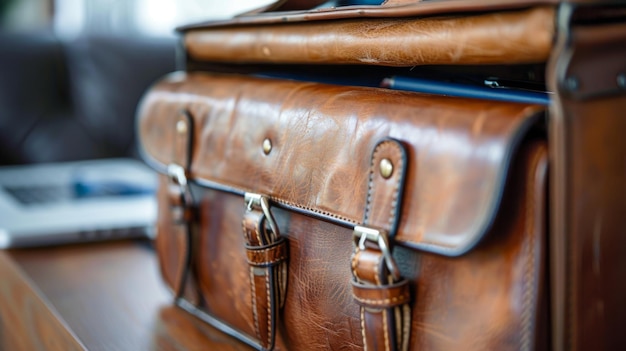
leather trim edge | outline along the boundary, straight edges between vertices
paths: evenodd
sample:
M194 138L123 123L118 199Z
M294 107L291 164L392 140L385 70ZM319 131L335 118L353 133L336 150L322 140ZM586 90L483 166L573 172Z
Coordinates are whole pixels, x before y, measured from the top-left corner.
M220 331L236 338L240 341L260 351L263 349L259 343L252 337L234 328L211 315L203 311L185 299L179 299L176 303L176 305L200 320L209 324Z

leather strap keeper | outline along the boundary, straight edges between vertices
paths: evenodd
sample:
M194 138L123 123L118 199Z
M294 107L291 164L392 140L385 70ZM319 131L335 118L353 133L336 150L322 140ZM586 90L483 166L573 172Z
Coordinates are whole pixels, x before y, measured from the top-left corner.
M273 266L281 263L287 259L287 248L288 250L287 242L282 236L274 244L263 246L246 246L246 252L249 264L260 267Z
M352 283L354 298L360 306L371 308L389 308L403 305L410 302L410 295L409 286L407 280L403 280L397 283L385 286L370 286L361 284L354 282Z

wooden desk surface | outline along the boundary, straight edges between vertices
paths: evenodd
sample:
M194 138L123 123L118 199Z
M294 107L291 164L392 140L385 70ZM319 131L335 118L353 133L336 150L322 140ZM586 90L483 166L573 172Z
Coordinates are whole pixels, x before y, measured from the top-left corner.
M155 255L146 241L120 241L115 242L20 250L0 251L0 350L14 351L25 350L178 350L252 350L172 305L172 298L160 279Z

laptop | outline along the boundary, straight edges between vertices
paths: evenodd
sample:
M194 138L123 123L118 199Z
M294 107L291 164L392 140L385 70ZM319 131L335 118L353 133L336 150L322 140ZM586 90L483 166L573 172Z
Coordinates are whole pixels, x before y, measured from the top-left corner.
M152 237L157 211L155 192L157 185L157 175L140 161L129 159L106 159L99 160L20 166L0 167L0 248L30 247L134 237Z

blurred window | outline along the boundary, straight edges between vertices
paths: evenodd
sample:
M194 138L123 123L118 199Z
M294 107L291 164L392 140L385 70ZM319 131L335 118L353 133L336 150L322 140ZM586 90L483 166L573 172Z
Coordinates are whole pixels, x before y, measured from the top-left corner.
M267 0L238 0L234 1L204 0L54 0L54 28L56 33L65 37L71 37L86 33L100 33L130 35L167 36L175 36L174 29L178 26L190 23L218 19L224 19L271 2Z

